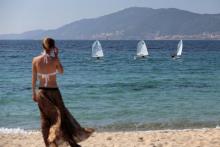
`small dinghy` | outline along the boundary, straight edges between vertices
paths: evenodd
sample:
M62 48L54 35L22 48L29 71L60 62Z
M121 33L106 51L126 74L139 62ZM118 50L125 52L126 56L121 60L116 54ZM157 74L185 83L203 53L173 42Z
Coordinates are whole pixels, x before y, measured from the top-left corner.
M104 57L104 56L101 44L97 39L93 44L92 47L92 57L95 58L99 59L103 57Z
M137 47L137 53L135 57L134 56L135 60L137 58L145 58L149 55L147 47L144 40L142 40L138 42Z
M171 58L176 58L181 56L182 54L183 46L183 42L184 41L180 40L177 47L177 52L171 56L173 57Z

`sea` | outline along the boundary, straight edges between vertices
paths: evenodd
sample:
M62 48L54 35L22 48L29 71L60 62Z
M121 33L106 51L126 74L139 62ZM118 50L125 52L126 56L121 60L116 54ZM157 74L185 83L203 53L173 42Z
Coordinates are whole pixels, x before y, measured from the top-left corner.
M204 40L200 41L192 40L184 40L183 55L177 59L171 59L171 54L176 51L178 40L168 41L156 41L146 40L147 47L150 55L144 59L133 59L136 54L137 40L121 41L100 41L102 45L104 54L104 58L100 60L91 58L91 48L93 41L57 40L56 44L60 51L60 59L64 68L64 74L57 76L59 86L65 105L82 126L95 128L99 131L139 131L173 129L214 128L220 126L220 41L212 41ZM31 70L32 58L39 55L42 51L42 42L39 40L0 40L0 130L14 129L27 130L40 130L40 115L37 103L32 102L31 77Z

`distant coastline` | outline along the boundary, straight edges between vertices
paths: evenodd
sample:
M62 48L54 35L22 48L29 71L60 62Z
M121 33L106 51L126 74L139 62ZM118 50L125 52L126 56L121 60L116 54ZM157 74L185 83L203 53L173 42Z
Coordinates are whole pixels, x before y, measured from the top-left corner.
M19 34L0 34L0 40L39 40L46 36L49 36L55 39L60 40L125 40L138 40L142 39L149 40L178 40L182 39L187 40L220 40L220 14L201 14L173 8L163 9L156 9L141 7L132 7L111 14L95 18L88 19L84 19L67 24L60 27L56 29L50 30L37 30L29 31Z

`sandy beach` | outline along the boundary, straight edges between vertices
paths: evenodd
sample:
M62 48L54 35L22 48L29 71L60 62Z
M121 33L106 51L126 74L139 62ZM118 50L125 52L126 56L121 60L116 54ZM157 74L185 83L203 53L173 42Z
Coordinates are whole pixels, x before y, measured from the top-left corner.
M82 147L220 147L220 129L216 128L214 129L206 129L172 130L151 131L129 132L101 132L95 133L87 140L81 143ZM30 132L28 133L0 133L0 147L42 147L44 146L42 138L40 132Z

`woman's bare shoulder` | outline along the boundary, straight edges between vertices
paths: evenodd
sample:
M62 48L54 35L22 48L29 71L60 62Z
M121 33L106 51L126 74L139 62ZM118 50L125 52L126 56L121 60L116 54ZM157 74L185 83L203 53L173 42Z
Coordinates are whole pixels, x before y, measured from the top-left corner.
M39 56L33 57L32 62L33 63L39 61L42 57L40 54Z

